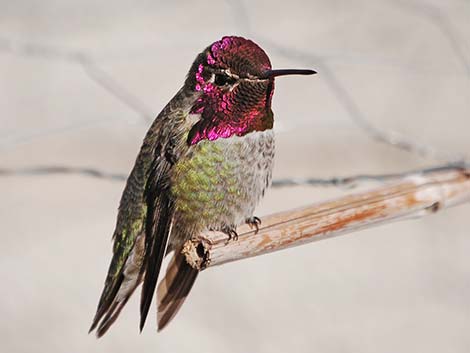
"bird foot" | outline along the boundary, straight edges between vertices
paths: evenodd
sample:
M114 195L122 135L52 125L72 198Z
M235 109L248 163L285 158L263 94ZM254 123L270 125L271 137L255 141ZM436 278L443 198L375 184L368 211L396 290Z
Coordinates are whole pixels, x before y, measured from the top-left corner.
M225 244L228 244L232 239L235 241L239 240L238 239L238 234L236 231L236 227L234 226L225 226L220 230L228 236L228 238Z
M251 217L246 219L245 221L250 227L251 228L255 227L255 234L258 233L259 229L260 224L261 226L261 222L260 218L256 217L257 216L253 216Z

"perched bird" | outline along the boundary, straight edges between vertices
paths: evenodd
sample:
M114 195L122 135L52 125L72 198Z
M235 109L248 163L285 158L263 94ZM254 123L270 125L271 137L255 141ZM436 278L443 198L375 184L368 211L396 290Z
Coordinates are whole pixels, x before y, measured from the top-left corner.
M274 153L273 116L271 101L274 89L274 78L281 75L300 74L304 75L315 74L314 70L273 70L267 54L254 42L240 37L228 36L212 44L199 54L190 69L183 86L157 117L147 133L122 195L114 235L113 257L90 332L96 329L98 338L109 329L136 288L142 283L140 310L141 315L140 330L143 328L155 290L163 258L173 251L173 258L157 291L158 308L157 312L158 330L164 328L181 307L199 272L187 264L181 252L183 244L193 236L206 230L217 230L227 233L228 239L236 238L236 227L244 222L257 227L260 221L252 213L271 181Z

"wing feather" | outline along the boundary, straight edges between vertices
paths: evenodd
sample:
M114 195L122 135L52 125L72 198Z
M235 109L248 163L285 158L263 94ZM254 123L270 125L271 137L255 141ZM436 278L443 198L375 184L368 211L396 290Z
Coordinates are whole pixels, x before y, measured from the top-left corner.
M170 196L170 189L169 170L171 166L168 162L159 163L157 158L157 164L152 169L146 191L148 215L146 225L145 257L143 267L144 279L141 296L140 314L141 312L140 331L144 326L152 300L161 266L164 257L172 220L173 212L173 203Z
M164 256L173 217L173 206L170 193L170 186L171 169L178 156L187 146L184 139L184 129L189 107L186 103L188 97L180 90L154 121L145 138L133 169L127 181L121 200L118 215L116 229L113 236L114 241L113 256L98 307L89 332L98 327L97 335L101 336L114 322L129 298L140 283L144 282L141 299L141 328L143 327L151 302L162 260ZM137 240L142 235L143 245L136 246Z

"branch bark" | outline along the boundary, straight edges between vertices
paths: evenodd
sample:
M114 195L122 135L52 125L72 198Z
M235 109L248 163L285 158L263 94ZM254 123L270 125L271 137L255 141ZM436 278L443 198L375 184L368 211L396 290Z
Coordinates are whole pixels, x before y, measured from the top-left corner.
M311 242L326 239L343 234L397 220L403 220L428 215L449 207L470 201L470 170L443 171L422 175L409 176L399 182L369 191L345 196L337 199L263 217L261 226L257 233L247 225L243 225L238 228L239 239L227 242L227 235L220 232L207 232L186 242L183 251L187 261L191 266L199 270L203 270L209 267L260 255Z

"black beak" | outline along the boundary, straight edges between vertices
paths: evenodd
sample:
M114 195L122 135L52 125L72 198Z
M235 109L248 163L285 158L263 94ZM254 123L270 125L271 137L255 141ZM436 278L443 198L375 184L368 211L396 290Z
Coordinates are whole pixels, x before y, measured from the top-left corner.
M316 74L317 72L313 70L305 69L279 69L277 70L269 70L264 73L261 78L263 79L267 79L279 76L292 75L309 75Z

